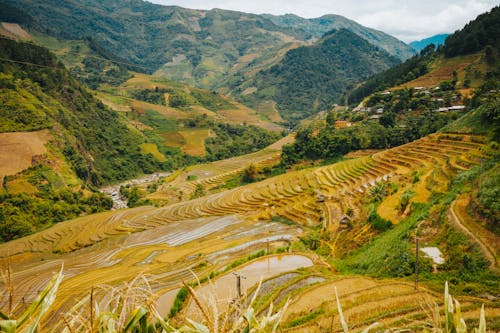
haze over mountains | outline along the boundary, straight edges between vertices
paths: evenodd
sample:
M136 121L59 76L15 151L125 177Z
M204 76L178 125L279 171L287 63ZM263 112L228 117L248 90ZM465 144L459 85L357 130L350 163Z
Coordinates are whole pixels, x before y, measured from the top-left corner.
M439 45L443 45L447 36L449 36L449 34L438 34L418 41L414 41L409 43L409 45L413 47L415 50L419 51L423 49L430 44Z

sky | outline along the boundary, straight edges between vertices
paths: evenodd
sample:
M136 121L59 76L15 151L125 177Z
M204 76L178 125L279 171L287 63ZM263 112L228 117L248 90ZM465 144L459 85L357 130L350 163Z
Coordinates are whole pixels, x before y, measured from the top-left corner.
M259 14L268 13L277 15L291 13L307 18L319 17L326 14L338 14L354 20L363 25L383 31L396 37L405 42L410 42L442 33L451 33L461 28L472 19L498 5L498 0L370 0L147 0L155 3L167 5L176 5L188 8L199 9L205 9L220 8Z

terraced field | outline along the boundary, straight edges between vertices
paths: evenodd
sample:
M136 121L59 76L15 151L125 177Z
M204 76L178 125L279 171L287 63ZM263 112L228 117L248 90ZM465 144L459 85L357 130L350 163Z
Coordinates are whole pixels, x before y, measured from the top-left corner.
M343 227L342 218L348 213L360 236L371 233L369 225L355 225L363 217L362 202L377 183L387 181L408 181L415 170L431 171L437 169L452 173L479 163L482 153L482 138L452 134L437 134L396 148L326 166L295 171L237 188L216 193L192 200L184 200L159 208L145 207L104 213L61 223L40 233L5 244L0 245L0 257L10 261L14 266L15 302L20 305L34 297L36 291L64 264L66 276L56 301L56 308L68 309L78 297L87 294L93 286L100 284L116 285L142 274L148 275L154 294L170 302L175 289L179 287L182 280L193 280L193 273L202 276L221 269L234 260L266 248L269 241L271 249L282 246L302 233L303 228L321 225L334 234ZM342 281L332 281L331 275L324 276L313 269L312 273L300 279L296 275L281 293L272 298L279 303L284 301L286 295L295 295L300 291L300 297L312 300L323 295L330 295L335 284L345 302L347 317L359 327L379 318L389 325L395 325L396 316L411 319L419 318L422 312L418 307L420 296L435 299L435 295L427 291L415 292L412 287L396 282L389 284L368 280L354 283L355 287L342 287ZM197 183L207 187L216 186L245 166L242 162L264 164L274 162L278 157L278 152L271 147L266 151L179 171L165 186L177 186L188 193ZM293 319L305 313L317 313L317 319L312 323L305 321L304 326L313 331L329 326L334 308L333 302L329 296L327 301L308 301L310 308L296 306L298 301L292 301L285 323L289 331L305 331L294 327ZM432 177L427 176L414 183L416 189L432 190ZM380 306L359 301L364 297L380 298ZM284 224L270 222L276 218L293 222ZM187 175L197 175L198 179L187 182ZM319 289L314 288L303 294L308 287L319 283ZM472 305L465 313L477 311ZM380 296L382 286L387 292ZM267 301L261 300L263 308Z
M424 288L414 289L413 285L399 281L388 280L380 281L362 277L344 277L331 279L305 287L299 295L293 298L287 310L283 324L285 332L343 332L338 313L335 292L336 287L344 316L350 330L361 331L375 322L379 324L375 329L383 330L400 328L422 330L426 327L429 329L433 322L432 314L436 303L442 309L442 296ZM461 298L462 314L465 319L477 318L481 305L473 298ZM487 309L486 314L488 318L499 317L500 309L493 307Z

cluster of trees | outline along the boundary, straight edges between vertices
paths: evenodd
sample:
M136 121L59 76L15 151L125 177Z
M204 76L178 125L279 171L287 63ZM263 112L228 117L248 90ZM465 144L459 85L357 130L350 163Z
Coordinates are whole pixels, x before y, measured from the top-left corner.
M62 179L45 165L42 164L25 170L21 175L4 177L3 185L8 187L9 182L21 177L27 180L37 190L30 194L24 193L9 193L8 191L0 192L0 242L10 240L28 235L36 231L49 227L55 223L78 217L79 216L103 211L111 209L113 204L112 200L104 194L94 191L90 187L85 191L66 188Z
M376 120L365 120L352 127L337 129L327 123L324 127L317 129L312 126L308 126L298 129L295 142L284 146L282 152L282 164L288 167L302 160L335 160L353 150L366 149L383 149L401 145L436 131L444 126L452 119L447 115L442 115L432 112L425 112L420 115L409 116L396 124L395 120L389 117Z
M257 151L275 142L280 138L280 134L274 133L264 129L251 125L247 126L239 125L234 125L219 123L212 123L210 128L215 132L216 136L205 140L206 150L206 156L207 160L212 161L231 157L245 154Z
M132 76L124 66L112 62L103 58L88 56L82 62L84 66L83 68L76 66L70 69L70 73L81 82L93 89L97 89L102 84L108 84L117 86L131 78Z
M5 242L28 235L32 233L51 226L55 223L75 218L79 216L108 210L112 208L112 200L103 194L93 193L85 197L81 191L77 192L66 190L48 191L35 196L21 193L14 194L0 193L0 242Z
M470 22L462 29L447 37L443 51L447 57L473 53L482 50L487 46L489 46L497 50L500 50L500 6L497 6L489 12L478 16L475 20Z
M440 90L435 90L430 93L424 93L416 91L412 88L407 88L393 91L389 94L374 93L365 103L366 107L379 108L383 108L383 114L380 121L385 126L394 126L396 116L403 117L417 111L428 112L444 106L451 106L451 102L458 102L462 100L462 95L455 91L455 81L441 81Z
M184 89L171 87L169 88L161 88L155 87L155 89L147 89L132 91L131 96L136 99L159 105L166 105L166 101L165 94L168 94L168 106L178 108L198 104L212 111L216 112L220 110L228 109L234 107L234 106L220 95L214 91L192 88L187 93Z

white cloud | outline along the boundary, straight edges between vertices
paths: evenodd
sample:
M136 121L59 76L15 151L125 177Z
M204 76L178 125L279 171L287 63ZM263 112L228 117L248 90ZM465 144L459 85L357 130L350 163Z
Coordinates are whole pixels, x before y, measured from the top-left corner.
M204 9L220 8L260 14L264 13L279 14L291 13L308 18L317 17L327 14L337 14L345 16L369 27L384 31L406 42L420 39L440 33L449 33L461 28L469 21L498 4L496 0L355 0L312 0L308 1L302 0L149 0L149 1L166 5L176 5L189 8Z

